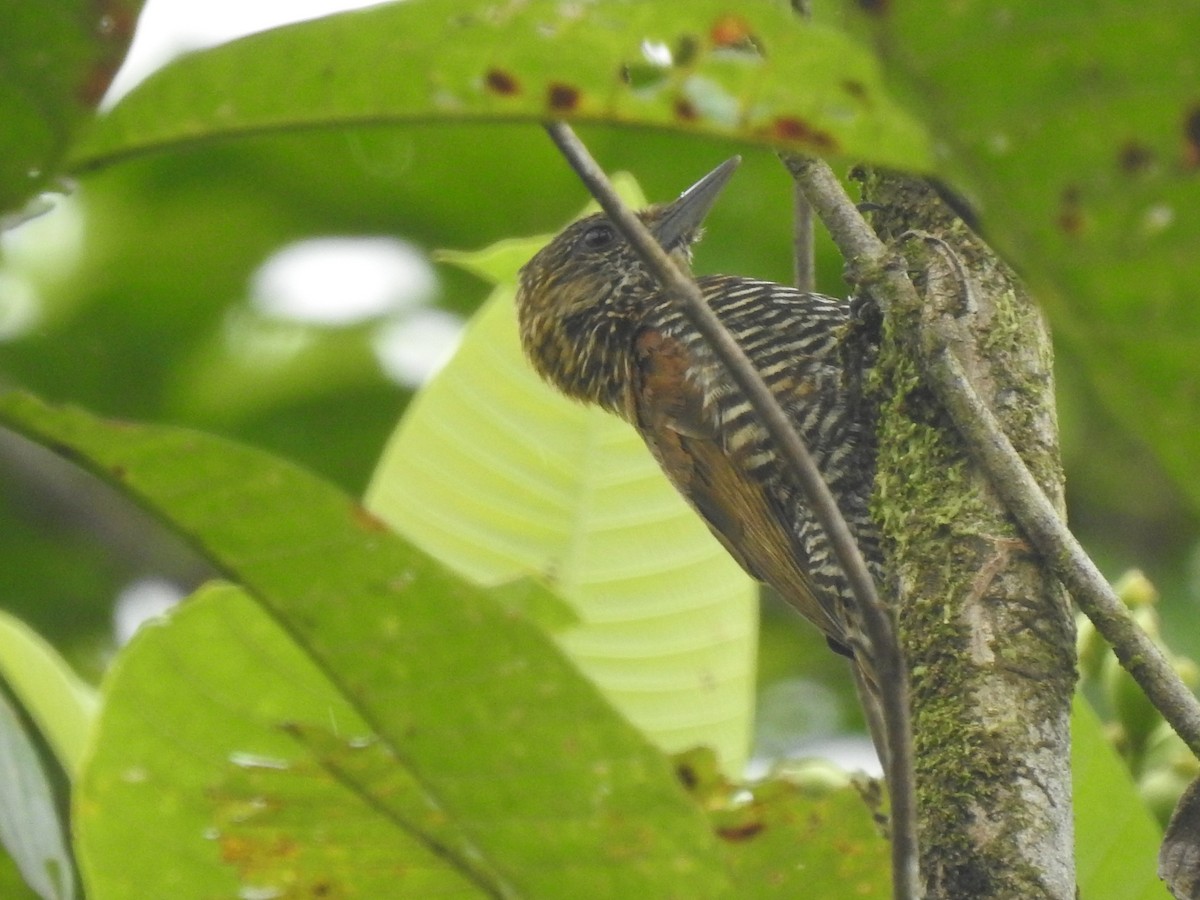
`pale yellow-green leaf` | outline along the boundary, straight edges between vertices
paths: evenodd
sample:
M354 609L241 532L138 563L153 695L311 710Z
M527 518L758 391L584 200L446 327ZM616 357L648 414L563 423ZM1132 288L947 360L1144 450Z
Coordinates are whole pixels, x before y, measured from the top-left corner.
M97 691L79 678L51 645L19 619L0 611L0 678L18 698L46 739L64 770L73 778L77 772L98 707Z
M463 574L483 584L497 584L530 574L541 576L575 611L581 624L556 635L566 650L620 710L665 748L675 750L701 744L716 748L727 769L737 770L745 759L751 730L756 640L756 588L666 481L634 430L613 416L565 400L540 382L520 353L513 306L515 271L547 238L538 237L469 254L453 254L453 262L497 282L497 289L469 324L458 354L416 397L386 449L367 494L367 505L406 537Z

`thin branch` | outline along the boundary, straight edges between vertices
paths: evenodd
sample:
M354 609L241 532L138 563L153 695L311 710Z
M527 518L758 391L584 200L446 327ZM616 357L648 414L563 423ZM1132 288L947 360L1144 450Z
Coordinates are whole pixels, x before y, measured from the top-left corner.
M811 293L815 288L814 221L813 209L799 185L793 185L793 236L794 284L800 291Z
M907 674L890 614L881 602L862 555L830 491L800 436L749 359L705 302L694 280L680 270L635 214L621 203L605 174L567 124L556 122L545 125L549 134L601 207L664 288L681 303L682 309L738 384L798 479L813 510L825 532L855 596L870 646L867 650L879 681L897 687L902 697L906 697ZM883 702L883 713L889 747L886 762L892 809L892 854L895 897L905 900L918 897L916 815L911 736L907 703Z
M815 256L814 211L799 183L793 183L793 239L794 285L798 290L808 293L814 292L816 283ZM792 0L791 5L793 10L800 19L807 23L812 17L811 0Z
M1067 528L990 411L970 385L941 328L926 328L923 338L931 385L952 418L975 461L983 468L1003 502L1054 573L1115 652L1122 666L1131 674L1153 704L1194 753L1200 758L1200 703L1180 679L1155 644L1138 625L1080 544ZM798 157L786 161L849 263L858 271L860 283L870 283L872 294L882 305L920 305L915 290L905 271L865 222L829 167L821 161Z

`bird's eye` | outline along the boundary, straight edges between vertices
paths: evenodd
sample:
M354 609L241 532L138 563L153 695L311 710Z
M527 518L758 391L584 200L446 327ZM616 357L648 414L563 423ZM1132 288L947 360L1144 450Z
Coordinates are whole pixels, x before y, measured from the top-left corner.
M582 236L582 245L590 250L597 250L605 248L612 243L615 237L614 229L610 225L604 224L597 224L587 229Z

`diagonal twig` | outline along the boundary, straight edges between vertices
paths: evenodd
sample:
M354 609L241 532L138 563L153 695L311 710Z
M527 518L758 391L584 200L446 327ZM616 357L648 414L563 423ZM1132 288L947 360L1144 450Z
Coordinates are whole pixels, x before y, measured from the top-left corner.
M749 359L704 300L694 280L679 269L634 213L622 204L603 171L567 124L556 122L546 124L547 132L613 223L664 288L677 299L690 322L698 329L745 395L796 476L833 549L858 603L873 665L880 682L889 685L883 701L883 714L889 747L886 761L892 820L892 854L895 897L904 900L919 896L915 793L911 733L906 696L907 675L889 611L883 606L862 556L835 501L800 436ZM906 698L901 702L888 702L895 697Z

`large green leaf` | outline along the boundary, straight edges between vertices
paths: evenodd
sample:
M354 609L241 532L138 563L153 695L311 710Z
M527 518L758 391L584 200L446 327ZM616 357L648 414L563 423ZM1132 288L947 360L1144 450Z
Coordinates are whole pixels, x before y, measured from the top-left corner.
M744 896L764 900L804 897L823 898L830 897L891 898L890 848L859 791L841 769L819 760L798 763L791 772L775 773L748 785L729 781L717 771L713 757L705 751L692 751L677 758L677 765L695 795L708 811L736 883L745 887Z
M1156 876L1156 861L1162 832L1138 795L1126 767L1105 735L1102 724L1087 702L1077 695L1072 714L1072 766L1075 814L1077 879L1082 900L1165 900L1170 895Z
M0 5L0 34L3 42L0 57L0 165L0 215L18 205L57 176L57 167L80 123L94 109L117 70L130 41L141 0L51 0L37 3L4 0Z
M40 756L38 738L4 693L0 692L0 796L0 841L30 887L44 900L72 900L76 896L74 866L65 841L67 829L59 813L59 806L51 780Z
M314 125L469 119L538 121L548 116L669 128L697 134L732 136L758 143L777 142L824 153L841 153L896 165L927 166L930 156L921 130L889 100L870 56L838 30L803 23L781 4L764 0L739 4L735 12L725 0L699 0L677 5L622 1L570 5L553 0L490 6L471 0L411 0L280 28L188 57L151 78L118 104L73 154L72 166L91 166L142 151L216 137Z
M494 890L521 897L604 896L710 897L722 895L728 886L703 817L681 790L667 761L621 719L533 625L461 581L396 537L346 495L287 463L228 441L183 429L103 422L78 409L50 407L25 394L0 395L0 422L88 468L161 516L216 565L240 581L292 635L470 841L473 850L507 885Z
M9 900L39 900L39 896L24 880L17 865L7 853L0 849L0 894Z
M80 855L93 898L199 898L290 891L300 896L489 897L489 893L469 879L462 866L430 846L425 835L380 809L379 797L396 806L406 801L419 811L409 818L430 818L421 789L401 763L391 756L386 783L377 781L363 796L324 767L320 758L288 733L303 727L336 732L347 755L369 756L379 739L301 648L241 590L225 584L203 588L164 622L141 630L106 677L103 709L84 780L75 798Z
M716 748L728 772L742 771L752 725L757 589L670 486L634 430L610 414L567 401L540 382L521 353L512 301L517 269L546 241L546 237L510 240L477 253L451 255L456 262L499 286L470 324L455 358L416 396L385 452L365 498L369 507L409 539L472 580L491 585L536 572L574 607L583 624L560 635L561 644L624 713L669 751L704 744ZM626 199L641 207L646 201L630 186Z
M77 773L92 726L98 703L95 689L81 680L47 642L21 621L0 610L0 677L19 700L47 740L63 770L73 777Z
M969 0L951 5L919 3L872 4L888 70L908 88L908 98L947 149L945 169L979 206L985 233L1019 265L1037 291L1071 367L1081 367L1102 400L1132 432L1148 440L1196 504L1200 499L1194 463L1200 452L1200 430L1194 427L1200 376L1200 269L1195 263L1200 233L1200 81L1195 38L1200 32L1200 6L1188 0L1150 0L1135 7L1122 3Z

